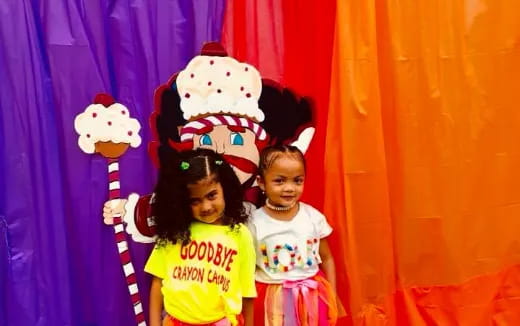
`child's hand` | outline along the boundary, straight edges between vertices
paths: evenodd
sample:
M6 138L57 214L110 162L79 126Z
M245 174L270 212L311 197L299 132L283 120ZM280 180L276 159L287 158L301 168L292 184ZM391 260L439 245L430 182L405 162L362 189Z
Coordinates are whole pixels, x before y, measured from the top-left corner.
M108 225L110 225L114 224L114 216L124 216L126 213L124 206L128 200L126 199L114 199L112 200L106 201L104 205L103 210L104 223Z

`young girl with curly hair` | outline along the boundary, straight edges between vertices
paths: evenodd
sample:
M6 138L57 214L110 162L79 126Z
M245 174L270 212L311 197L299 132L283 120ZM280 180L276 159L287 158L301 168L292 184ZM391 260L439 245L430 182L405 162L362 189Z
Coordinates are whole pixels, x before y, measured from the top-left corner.
M232 169L221 156L210 150L199 149L192 151L181 152L172 157L161 159L161 166L152 209L156 226L157 243L145 267L145 271L153 275L150 296L150 326L218 325L253 325L253 299L256 295L254 275L255 271L255 251L252 237L244 223L247 219L242 200L243 196L241 184ZM163 318L163 308L167 314Z

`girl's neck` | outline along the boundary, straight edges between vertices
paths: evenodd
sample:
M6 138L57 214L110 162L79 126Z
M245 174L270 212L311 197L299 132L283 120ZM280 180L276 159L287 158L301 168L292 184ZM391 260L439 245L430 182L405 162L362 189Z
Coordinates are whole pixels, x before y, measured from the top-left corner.
M293 206L290 208L286 210L282 210L276 209L278 207L274 207L266 202L266 203L263 207L265 212L271 217L277 220L284 221L289 221L293 219L297 214L299 210L299 202L298 202Z

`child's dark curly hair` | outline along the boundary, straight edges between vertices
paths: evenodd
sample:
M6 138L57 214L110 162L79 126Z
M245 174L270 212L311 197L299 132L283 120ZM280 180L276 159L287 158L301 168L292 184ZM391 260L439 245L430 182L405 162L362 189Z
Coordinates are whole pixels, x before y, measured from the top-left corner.
M230 165L218 154L211 150L199 149L180 152L163 154L160 158L160 165L158 181L155 190L155 197L152 206L152 210L155 220L158 239L157 244L162 245L168 242L175 243L180 240L184 245L190 242L190 224L195 220L192 215L190 203L190 193L187 186L208 177L221 184L223 189L225 205L223 220L223 225L229 225L232 229L240 223L245 223L248 217L243 204L243 191L239 180Z

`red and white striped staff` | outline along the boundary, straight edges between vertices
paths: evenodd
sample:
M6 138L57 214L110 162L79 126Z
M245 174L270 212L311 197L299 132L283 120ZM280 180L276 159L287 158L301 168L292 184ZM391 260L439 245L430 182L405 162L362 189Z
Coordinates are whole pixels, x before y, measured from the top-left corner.
M77 143L85 153L91 154L98 153L108 159L109 193L109 200L113 206L120 201L120 188L118 159L124 154L129 147L138 147L142 141L138 134L140 123L135 119L130 118L130 114L127 108L121 104L115 102L112 96L105 94L97 94L94 100L94 104L89 105L84 112L76 116L74 123L76 132L80 135ZM135 318L138 326L146 326L146 323L140 298L135 271L132 263L121 215L114 215L113 220L105 220L105 224L113 224L118 251L133 306Z
M133 306L134 313L138 326L146 326L146 322L140 297L137 282L135 271L131 259L130 252L129 252L121 216L119 215L114 215L113 226L115 234L115 237L120 259ZM120 199L119 163L117 158L108 158L109 194L109 200Z

